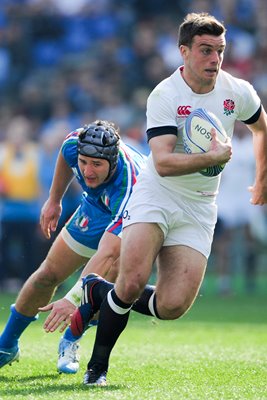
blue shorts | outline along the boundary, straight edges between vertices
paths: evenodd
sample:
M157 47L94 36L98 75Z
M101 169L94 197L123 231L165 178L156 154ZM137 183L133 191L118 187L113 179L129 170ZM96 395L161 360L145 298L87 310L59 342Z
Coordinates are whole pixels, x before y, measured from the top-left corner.
M64 240L71 249L82 256L90 258L97 250L99 242L107 227L112 221L111 213L107 210L105 210L93 203L87 198L85 202L84 200L68 221L62 231L62 236ZM114 232L115 234L120 232Z

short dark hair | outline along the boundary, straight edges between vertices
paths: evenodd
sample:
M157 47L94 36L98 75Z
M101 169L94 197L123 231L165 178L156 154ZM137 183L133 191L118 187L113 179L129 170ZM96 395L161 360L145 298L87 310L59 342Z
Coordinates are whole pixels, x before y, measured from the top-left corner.
M226 29L223 23L219 21L213 16L207 13L189 13L184 19L179 28L178 35L178 46L185 45L191 47L193 40L194 36L198 35L200 36L206 34L215 36L219 36L226 33Z

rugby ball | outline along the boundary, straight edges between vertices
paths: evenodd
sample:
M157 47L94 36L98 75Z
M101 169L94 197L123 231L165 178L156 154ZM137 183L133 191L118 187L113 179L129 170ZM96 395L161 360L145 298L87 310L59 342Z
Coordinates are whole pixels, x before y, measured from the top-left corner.
M223 142L225 142L227 138L227 135L224 129L220 120L211 112L203 108L198 108L191 112L189 116L186 119L185 124L183 130L183 143L185 152L189 154L196 153L203 153L209 151L211 143L212 138L211 134L211 130L213 127L216 131L218 138ZM209 176L217 176L223 169L225 165L218 165L211 167L209 167L204 170L199 171L202 175Z

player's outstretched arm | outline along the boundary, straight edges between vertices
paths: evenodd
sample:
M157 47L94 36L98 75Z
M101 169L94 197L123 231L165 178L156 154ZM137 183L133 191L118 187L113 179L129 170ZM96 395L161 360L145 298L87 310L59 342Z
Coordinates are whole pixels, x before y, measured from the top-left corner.
M39 311L44 312L51 311L44 323L44 330L47 332L53 332L60 327L59 331L62 332L65 330L70 323L71 317L76 308L76 306L64 297L63 298L51 303L46 306L39 308ZM80 285L82 284L80 280Z
M61 206L62 199L69 185L74 177L72 170L66 162L62 154L59 153L54 173L52 182L49 193L49 197L43 206L41 211L40 218L40 223L42 231L48 240L51 236L51 231L53 232L57 229L58 222L62 212L62 204Z
M256 172L254 185L253 185L248 188L251 193L251 200L250 200L253 205L262 205L267 203L267 118L265 110L262 108L260 117L257 122L251 125L248 125L248 127L251 131L253 135L254 152L255 156L256 164Z

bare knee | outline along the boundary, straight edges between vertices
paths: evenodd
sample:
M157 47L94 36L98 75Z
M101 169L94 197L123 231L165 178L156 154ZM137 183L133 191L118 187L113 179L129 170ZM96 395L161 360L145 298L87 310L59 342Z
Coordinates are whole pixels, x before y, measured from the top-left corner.
M30 279L32 283L33 286L38 289L43 289L54 288L60 284L61 283L61 279L60 278L51 264L46 260L45 260L37 270L31 275Z
M130 304L134 302L141 294L144 288L144 285L140 280L132 278L132 279L127 278L126 280L122 278L119 276L115 286L115 289L118 296L123 302Z
M156 303L157 307L157 311L161 319L166 320L174 320L179 318L185 314L189 309L193 302L187 299L176 299L176 301L166 300L168 301L162 302L158 301L158 297Z
M36 315L38 311L38 307L46 305L48 303L60 281L56 273L56 269L53 269L53 265L46 262L46 259L41 265L28 279L23 286L16 301L16 310L23 314L23 315L30 316Z

